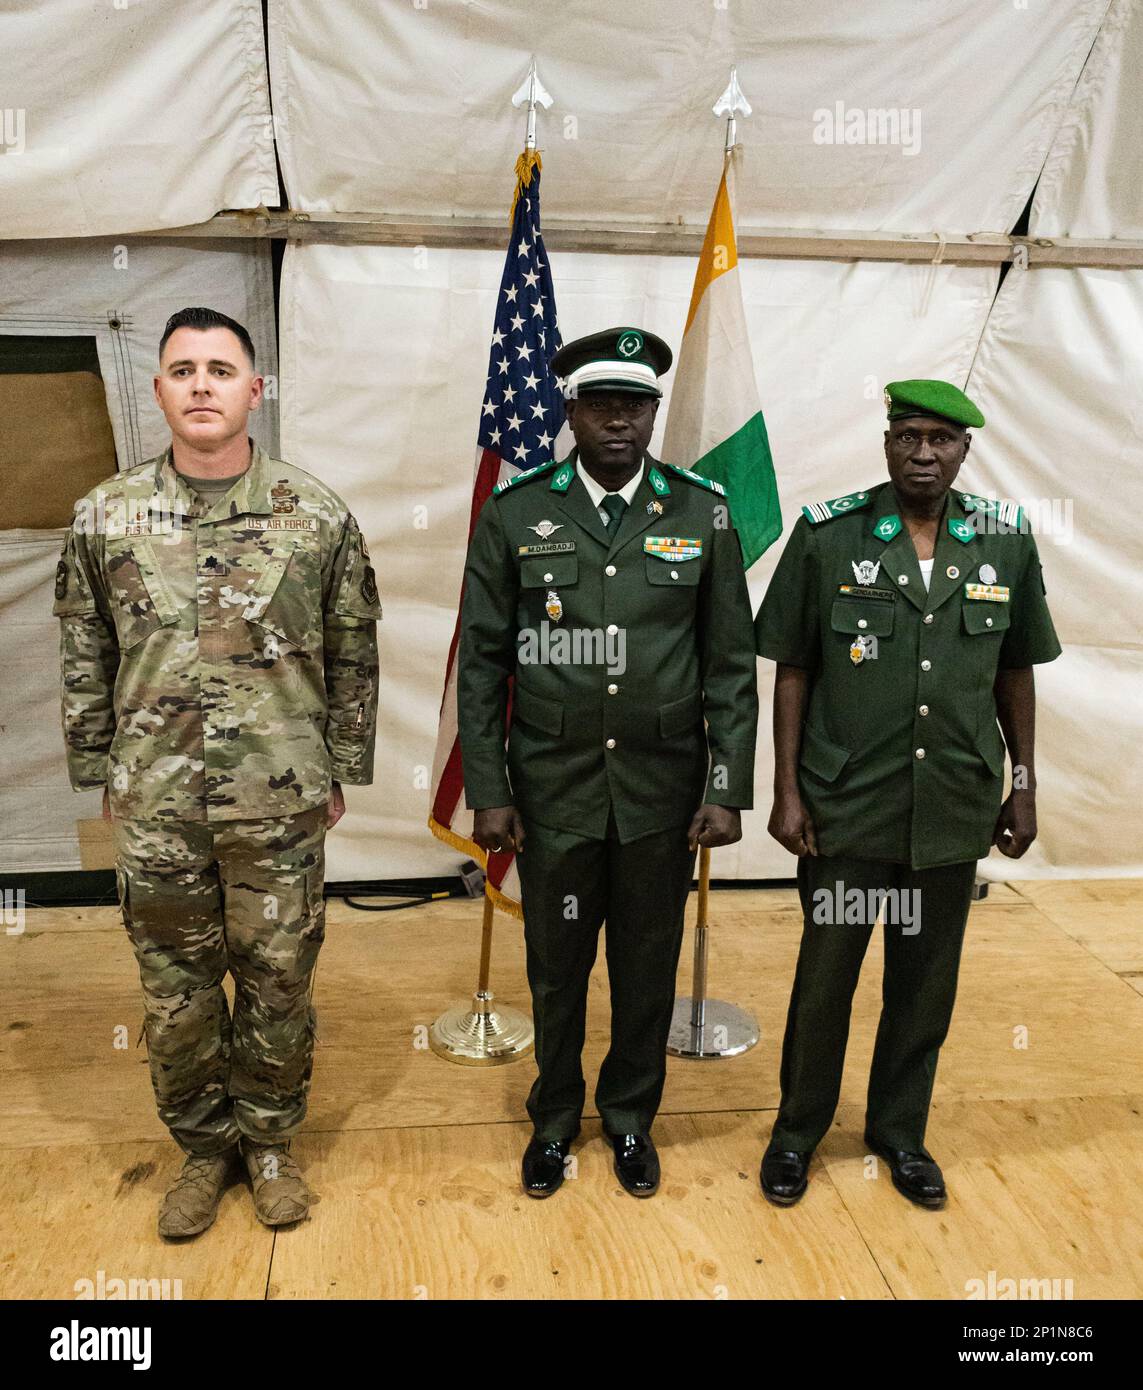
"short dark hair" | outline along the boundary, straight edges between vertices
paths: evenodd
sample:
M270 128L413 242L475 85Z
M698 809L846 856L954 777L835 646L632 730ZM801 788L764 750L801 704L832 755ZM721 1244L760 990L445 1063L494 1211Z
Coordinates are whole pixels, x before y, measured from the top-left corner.
M240 341L253 369L255 365L255 352L250 334L244 326L221 312L205 307L187 307L178 311L168 319L159 345L160 360L167 341L177 329L186 327L201 331L213 328L224 328L230 330Z

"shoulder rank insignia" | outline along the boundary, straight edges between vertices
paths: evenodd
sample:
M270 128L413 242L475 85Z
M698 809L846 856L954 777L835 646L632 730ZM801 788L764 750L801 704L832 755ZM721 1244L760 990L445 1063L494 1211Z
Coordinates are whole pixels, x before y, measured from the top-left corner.
M551 460L532 468L521 472L497 484L493 490L493 496L497 496L509 489L529 479L536 477L555 466L555 460Z
M819 524L864 507L869 504L869 492L862 491L833 499L809 504L802 507L802 512L811 525Z
M959 494L961 502L967 512L978 512L986 516L995 517L1006 529L1023 530L1024 519L1022 509L1015 501L989 498L969 493Z
M663 465L674 473L686 478L690 481L719 495L725 495L725 488L716 481L706 478L689 469L670 464ZM662 491L657 487L655 491Z

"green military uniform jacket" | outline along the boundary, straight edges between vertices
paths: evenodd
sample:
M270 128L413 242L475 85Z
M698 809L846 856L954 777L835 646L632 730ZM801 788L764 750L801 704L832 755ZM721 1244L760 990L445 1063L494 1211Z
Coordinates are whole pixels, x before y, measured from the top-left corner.
M462 608L457 699L467 805L478 810L514 803L527 821L602 840L611 810L622 842L687 823L702 802L750 808L758 706L750 608L739 542L720 485L646 457L640 483L612 538L576 471L575 450L566 460L531 470L498 487L483 508L470 544ZM511 728L505 755L506 708L513 676Z
M112 813L121 818L208 821L292 815L328 801L331 779L364 785L372 781L378 669L375 623L381 616L374 574L356 521L336 494L318 479L254 446L249 470L207 506L173 468L171 451L108 480L79 501L57 570L54 611L61 621L64 730L70 779L75 790L109 785Z
M762 656L810 671L810 691L800 757L800 785L823 855L892 861L923 869L987 856L1001 802L1005 754L994 693L997 671L1052 661L1061 651L1049 614L1036 544L1014 505L951 490L940 521L929 592L925 588L912 542L902 522L891 482L802 509L755 621L757 649Z

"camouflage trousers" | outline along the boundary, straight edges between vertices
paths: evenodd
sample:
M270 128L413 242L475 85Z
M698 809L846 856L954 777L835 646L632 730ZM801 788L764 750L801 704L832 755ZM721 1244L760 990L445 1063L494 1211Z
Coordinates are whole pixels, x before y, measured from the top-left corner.
M322 806L291 817L206 823L114 819L118 892L124 920L140 969L151 1076L160 1117L185 1153L212 1154L230 1147L241 1135L259 1143L291 1137L303 1122L312 1067L315 1016L310 999L312 977L324 932L323 880L326 808ZM235 981L232 1019L222 984L228 970Z

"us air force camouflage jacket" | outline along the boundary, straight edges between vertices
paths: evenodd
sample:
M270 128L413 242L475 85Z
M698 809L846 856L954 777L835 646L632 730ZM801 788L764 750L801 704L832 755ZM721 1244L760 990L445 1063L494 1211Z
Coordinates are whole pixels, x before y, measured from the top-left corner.
M381 615L374 573L358 525L340 498L318 479L253 447L250 469L207 507L173 468L170 452L104 482L80 502L57 569L54 612L61 620L62 703L69 776L75 790L109 785L112 813L120 818L212 821L292 815L328 801L331 779L360 785L372 782L378 672L375 622Z

